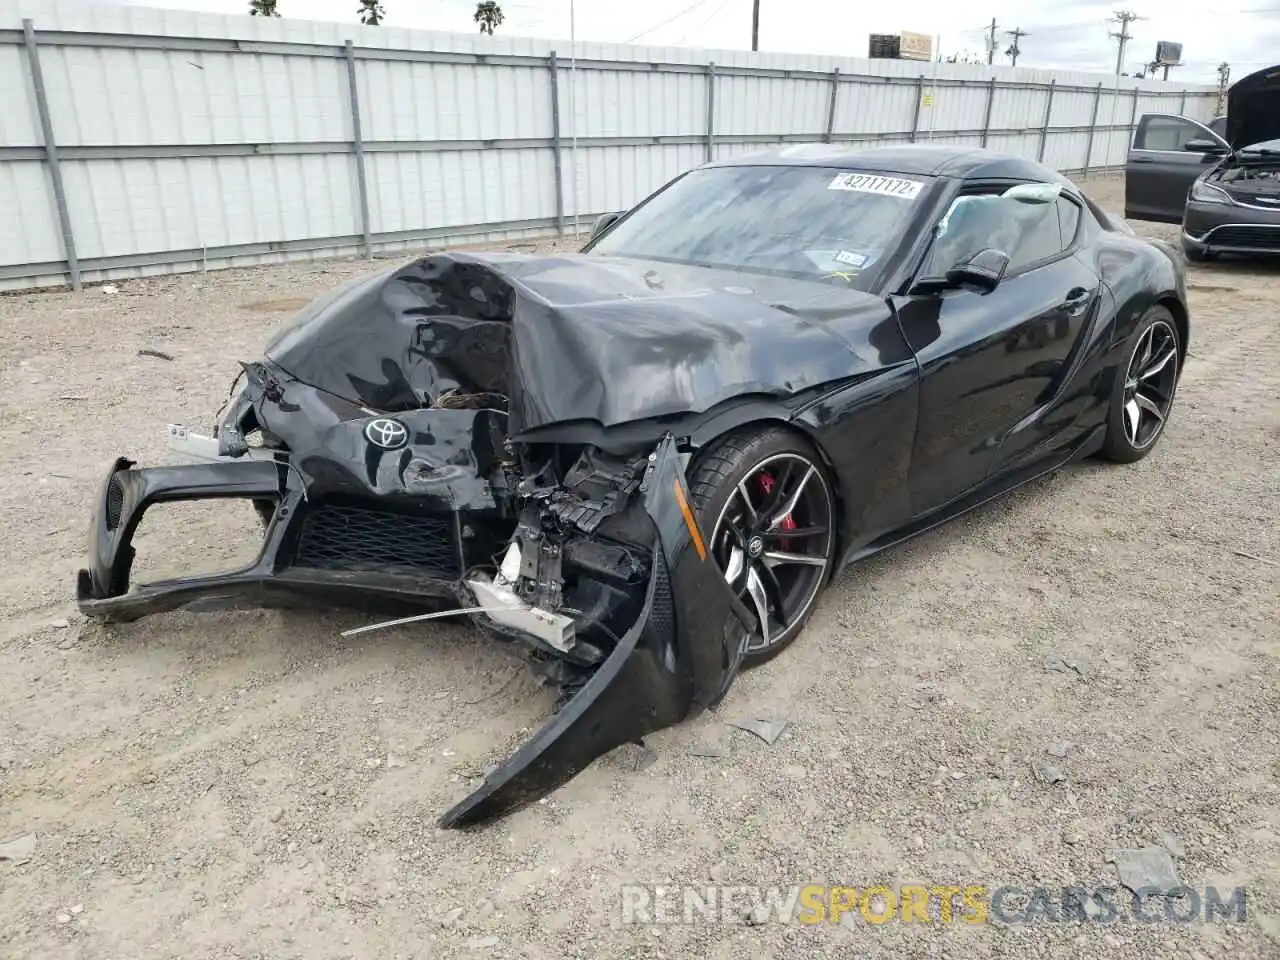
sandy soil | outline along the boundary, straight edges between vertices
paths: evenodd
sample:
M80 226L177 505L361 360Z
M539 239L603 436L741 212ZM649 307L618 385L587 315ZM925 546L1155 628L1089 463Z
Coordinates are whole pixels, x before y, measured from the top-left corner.
M34 832L35 850L0 864L0 955L7 958L672 957L1280 957L1280 729L1278 457L1280 442L1280 270L1231 264L1192 269L1193 342L1174 417L1156 452L1137 466L1076 466L841 576L802 637L784 656L741 677L722 709L652 737L653 764L629 747L597 763L545 802L475 834L437 832L433 820L548 712L550 701L506 651L460 626L403 628L344 641L338 631L362 621L345 614L179 613L108 629L80 621L71 599L90 501L112 457L168 463L161 432L168 421L207 424L227 391L236 359L252 359L293 301L381 265L345 261L126 282L118 289L1 298L0 551L7 560L0 610L0 841ZM1116 885L1110 851L1164 842L1179 848L1178 875L1188 886L1247 886L1249 919L1242 924L742 925L624 926L619 888L628 883ZM139 543L141 574L217 568L241 558L252 516L194 507L154 516ZM787 718L790 728L773 747L724 724L735 717ZM1120 181L1097 178L1088 185L1107 207L1118 208ZM1052 653L1088 659L1084 675L1045 669ZM1033 769L1048 760L1066 779L1049 785ZM723 758L690 757L691 746L723 744Z

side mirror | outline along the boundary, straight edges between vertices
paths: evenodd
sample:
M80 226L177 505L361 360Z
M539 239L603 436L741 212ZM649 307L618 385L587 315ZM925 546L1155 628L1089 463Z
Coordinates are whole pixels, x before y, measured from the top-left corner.
M601 215L596 220L593 226L589 237L589 241L594 240L620 219L624 213L620 212L614 212Z
M964 262L947 271L946 276L947 286L954 288L969 286L976 287L985 294L996 289L1002 280L1010 262L1009 256L1002 251L989 248L980 251Z
M1217 141L1204 138L1188 140L1184 145L1184 150L1191 152L1206 154L1218 154L1227 152L1225 147Z

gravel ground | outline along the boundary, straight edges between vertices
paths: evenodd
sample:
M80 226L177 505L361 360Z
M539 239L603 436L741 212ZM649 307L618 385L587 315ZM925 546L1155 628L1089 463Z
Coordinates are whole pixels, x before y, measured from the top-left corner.
M112 457L169 463L161 435L167 421L209 424L239 359L252 359L295 302L381 265L347 260L125 282L118 290L0 298L0 386L4 393L0 549L9 559L0 613L0 841L34 832L35 848L0 862L0 954L6 958L671 957L1280 957L1280 734L1278 446L1280 439L1280 270L1228 264L1192 269L1193 341L1174 419L1155 453L1134 467L1075 466L844 574L827 594L805 635L783 656L740 677L722 709L651 737L656 762L630 747L601 760L548 800L476 834L437 832L433 819L547 714L551 701L505 650L461 626L408 627L344 641L338 631L362 621L351 614L176 613L108 629L80 621L70 600L90 502ZM1162 844L1175 848L1178 877L1189 886L1248 887L1247 923L825 924L621 924L620 887L626 883L847 884L1116 885L1112 850ZM190 506L156 513L139 540L140 574L226 567L242 555L252 516ZM738 717L787 718L790 727L772 747L724 723ZM1121 181L1099 177L1087 185L1107 207L1119 208ZM1084 659L1081 673L1045 669L1050 655ZM690 757L693 745L723 745L721 758ZM1048 784L1034 769L1047 761L1066 779Z

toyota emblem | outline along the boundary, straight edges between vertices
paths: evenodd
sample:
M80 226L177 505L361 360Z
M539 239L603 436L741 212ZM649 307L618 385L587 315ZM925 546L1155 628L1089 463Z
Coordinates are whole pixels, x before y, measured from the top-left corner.
M405 446L408 440L408 430L400 421L388 418L379 418L369 422L364 429L365 436L369 443L376 447L386 450L394 450Z

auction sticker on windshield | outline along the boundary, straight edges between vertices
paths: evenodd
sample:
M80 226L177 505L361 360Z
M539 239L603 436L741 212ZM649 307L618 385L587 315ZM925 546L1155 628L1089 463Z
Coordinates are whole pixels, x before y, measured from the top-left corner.
M909 201L915 199L923 187L923 183L915 180L862 173L838 174L829 185L828 189L861 192L893 197Z

